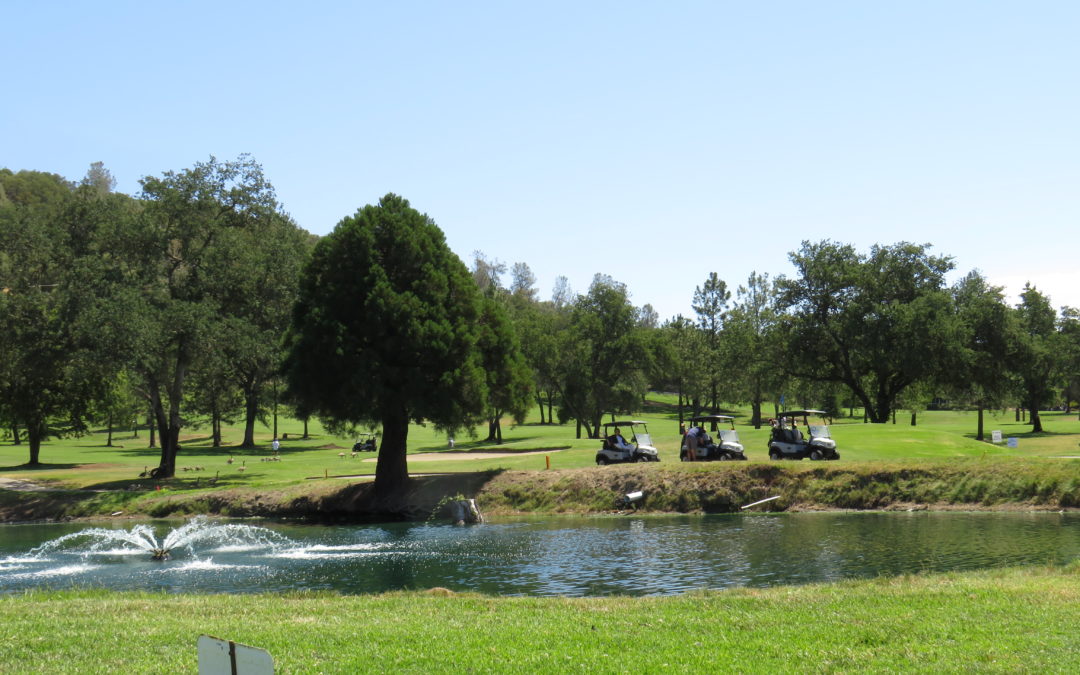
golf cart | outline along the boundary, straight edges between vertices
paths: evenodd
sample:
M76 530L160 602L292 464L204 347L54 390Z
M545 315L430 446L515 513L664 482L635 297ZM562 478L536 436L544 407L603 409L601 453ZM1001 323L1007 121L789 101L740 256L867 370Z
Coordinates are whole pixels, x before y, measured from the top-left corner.
M695 459L701 461L726 460L746 460L743 446L739 441L738 432L734 429L734 417L723 415L694 416L690 420L691 427L697 426L704 430L706 424L715 425L718 429L719 425L730 425L730 429L719 429L718 433L719 437L719 443L714 442L710 437L706 436L707 442L703 445L699 445L695 453ZM686 441L684 436L680 454L680 460L685 461L689 460Z
M358 439L352 448L352 452L375 452L377 449L377 438L375 434L371 433L364 433L359 435Z
M817 410L784 411L778 420L771 420L772 431L768 446L770 460L789 459L802 459L808 457L812 460L835 460L840 458L836 448L836 443L830 436L829 429L825 424L811 425L808 418L812 415L824 416L826 412ZM808 437L804 437L799 428L799 418L802 418L802 425L806 428Z
M596 456L596 463L602 466L608 464L651 461L659 462L658 450L653 446L645 421L623 421L603 424L603 444ZM621 428L630 428L630 436L624 445L619 445L616 436L616 432L621 432Z

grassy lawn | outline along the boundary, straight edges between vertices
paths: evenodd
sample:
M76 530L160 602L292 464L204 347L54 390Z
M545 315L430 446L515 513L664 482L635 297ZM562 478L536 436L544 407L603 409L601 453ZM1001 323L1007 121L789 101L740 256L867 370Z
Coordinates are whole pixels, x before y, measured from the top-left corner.
M497 597L436 591L354 596L320 594L212 595L113 593L95 591L39 592L0 597L0 672L110 673L195 672L197 636L208 634L269 650L279 673L635 672L995 672L1076 672L1080 667L1080 570L1074 565L1064 569L1031 568L926 576L913 576L806 586L700 592L671 597L543 598Z
M1061 569L998 570L766 589L739 589L650 598L503 598L436 591L358 596L299 593L275 595L211 595L36 591L0 598L0 673L194 672L198 635L210 634L270 650L279 672L312 673L397 672L822 672L1074 672L1080 669L1080 564ZM647 421L664 461L660 464L594 468L597 441L574 438L574 427L531 423L503 430L506 443L496 446L460 436L451 452L445 436L420 425L410 429L410 454L443 453L444 460L410 462L411 472L470 472L498 468L534 471L540 479L519 487L510 482L497 485L502 499L516 488L522 492L508 510L578 492L584 510L610 508L611 495L641 479L662 482L652 493L668 500L662 508L706 509L708 499L744 503L778 491L811 502L858 497L863 503L894 494L924 495L930 504L954 496L996 503L1046 491L1075 496L1080 462L1058 457L1080 455L1080 424L1074 415L1046 414L1044 434L1033 435L1010 415L987 416L986 427L1020 439L1018 449L974 441L975 412L925 412L917 425L864 425L860 419L839 419L832 427L843 457L839 462L769 462L765 453L767 430L746 426L747 410L735 411L750 462L685 465L675 461L678 425L670 402L658 398L632 417ZM299 440L301 424L282 419L281 462L269 462L271 431L258 429L258 449L240 450L240 429L226 429L227 447L213 448L200 430L188 430L175 479L163 482L163 493L202 493L237 487L300 492L349 483L340 477L373 474L373 453L351 457L352 438L335 437L313 424L311 439ZM137 439L122 433L108 449L102 433L48 442L42 449L42 468L26 468L27 447L0 442L0 479L22 479L59 487L117 491L94 494L122 509L126 499L157 487L137 474L159 460L144 430ZM540 453L465 460L472 452ZM887 468L893 484L882 484L877 473ZM682 480L672 482L658 469L677 472ZM557 471L545 472L545 457Z
M976 416L975 412L936 411L920 413L917 427L909 426L909 415L899 415L898 424L864 425L860 418L836 420L831 428L844 462L894 461L969 458L1045 458L1080 455L1080 423L1074 414L1044 413L1045 434L1030 434L1028 423L1015 421L1013 413L986 415L985 430L1000 429L1005 437L1018 437L1018 449L975 441ZM288 437L282 441L279 462L262 461L270 456L271 429L257 426L255 450L236 447L242 437L241 428L225 428L225 447L211 448L209 436L201 429L185 429L176 477L162 486L171 490L207 489L208 479L216 477L215 487L282 487L330 477L373 476L375 453L351 454L352 438L330 435L313 421L310 439L301 440L302 423L280 418L279 431ZM593 466L597 440L575 438L575 425L540 425L536 413L525 425L504 427L504 444L496 445L459 435L451 452L446 435L426 426L412 425L409 438L409 454L442 453L444 460L409 462L412 473L467 472L495 469L541 470L550 459L552 469L569 469ZM0 478L28 480L59 487L94 489L156 488L152 481L138 476L145 468L157 466L160 451L147 447L148 433L143 429L135 439L129 431L114 435L114 447L105 447L105 434L100 430L81 438L52 439L41 448L42 467L26 468L27 448L7 441L0 443ZM655 395L634 418L646 421L666 467L677 463L678 423L671 396ZM755 429L747 424L748 410L731 410L737 417L737 427L750 462L766 462L768 428ZM504 457L484 459L470 458L472 452L514 453Z

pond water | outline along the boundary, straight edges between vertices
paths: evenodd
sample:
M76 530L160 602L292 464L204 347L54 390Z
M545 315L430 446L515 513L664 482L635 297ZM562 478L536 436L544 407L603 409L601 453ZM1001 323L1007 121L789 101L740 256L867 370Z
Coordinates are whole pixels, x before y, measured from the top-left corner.
M347 526L284 525L264 522L181 521L134 525L41 524L0 526L0 594L35 588L99 587L120 590L229 593L328 590L351 594L440 586L460 591L539 596L666 595L704 588L757 587L903 574L1022 565L1063 564L1080 557L1080 515L1040 513L833 513L601 518L553 518L505 521L469 526L407 523ZM168 561L151 560L152 550L170 549Z

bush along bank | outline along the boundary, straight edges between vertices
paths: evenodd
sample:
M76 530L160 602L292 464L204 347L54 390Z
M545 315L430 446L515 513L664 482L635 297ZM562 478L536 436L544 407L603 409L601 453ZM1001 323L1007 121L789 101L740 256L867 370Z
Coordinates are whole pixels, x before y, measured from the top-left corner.
M889 463L743 463L685 464L672 467L660 465L630 465L551 472L507 472L491 478L477 496L481 509L490 514L545 513L603 513L631 508L642 512L727 513L740 511L743 506L772 497L779 497L754 508L771 511L828 509L869 510L924 508L1016 509L1056 510L1080 507L1080 461L1046 459L1018 460L975 460L893 462ZM640 491L644 498L629 505L624 502L625 495Z

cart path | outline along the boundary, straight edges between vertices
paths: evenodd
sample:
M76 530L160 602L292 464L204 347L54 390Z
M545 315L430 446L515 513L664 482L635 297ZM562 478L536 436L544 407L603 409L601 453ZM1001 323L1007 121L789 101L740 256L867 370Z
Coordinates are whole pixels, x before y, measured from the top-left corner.
M536 451L514 452L482 452L460 451L451 451L428 453L408 454L407 458L409 462L442 461L460 460L493 459L533 455L558 453L562 450L538 450ZM363 462L376 462L377 458L372 457L361 460Z
M0 489L16 491L47 491L51 489L32 482L15 479L0 477Z

